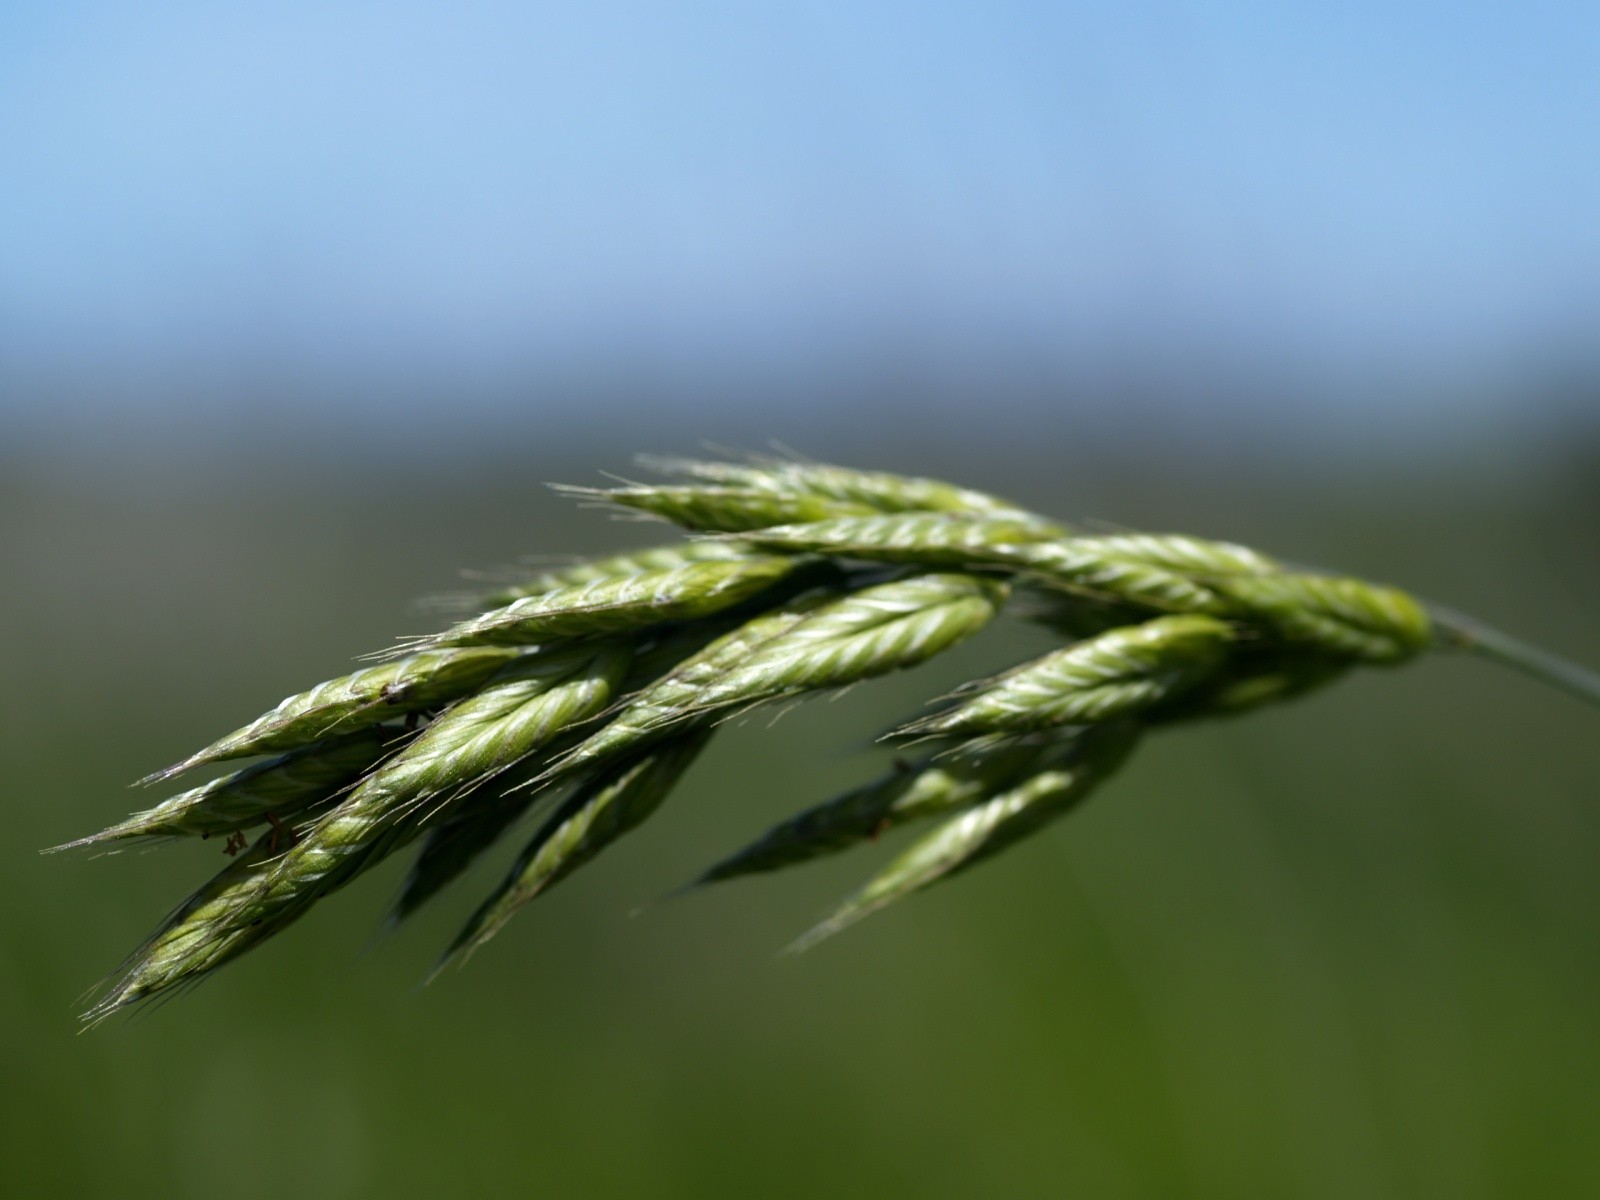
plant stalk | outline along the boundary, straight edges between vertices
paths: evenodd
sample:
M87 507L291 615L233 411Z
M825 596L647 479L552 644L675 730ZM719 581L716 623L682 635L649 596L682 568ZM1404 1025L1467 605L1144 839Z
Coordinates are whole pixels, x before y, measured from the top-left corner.
M1474 619L1434 606L1430 611L1443 646L1475 654L1493 660L1600 707L1600 675L1578 664L1549 653Z

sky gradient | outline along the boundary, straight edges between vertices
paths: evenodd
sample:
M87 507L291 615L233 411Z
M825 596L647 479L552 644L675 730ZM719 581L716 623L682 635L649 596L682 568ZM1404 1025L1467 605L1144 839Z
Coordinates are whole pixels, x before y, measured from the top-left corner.
M1591 353L1600 306L1599 6L1575 2L1508 6L1360 2L1336 6L1229 4L199 4L10 6L0 22L0 363L15 415L53 420L40 397L70 384L87 404L145 411L239 378L278 380L283 390L422 379L449 381L487 410L533 379L611 380L687 393L846 375L863 363L907 364L960 378L1031 363L1066 379L1137 361L1177 380L1227 364L1323 381L1358 408L1404 393L1419 417L1509 402L1498 385L1469 400L1453 385Z

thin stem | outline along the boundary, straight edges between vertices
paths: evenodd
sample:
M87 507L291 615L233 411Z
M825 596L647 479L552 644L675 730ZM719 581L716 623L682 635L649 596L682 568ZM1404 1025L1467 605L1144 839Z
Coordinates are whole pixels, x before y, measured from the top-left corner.
M1469 652L1494 660L1600 707L1600 674L1540 649L1466 616L1432 606L1430 612L1444 646Z

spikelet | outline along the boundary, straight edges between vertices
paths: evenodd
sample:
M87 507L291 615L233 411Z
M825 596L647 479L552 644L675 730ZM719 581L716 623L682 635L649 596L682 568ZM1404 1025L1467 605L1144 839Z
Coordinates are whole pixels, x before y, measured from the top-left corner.
M749 556L750 548L732 540L695 540L678 542L610 556L550 567L526 579L467 598L474 607L485 609L502 607L517 600L573 586L661 571L698 562L731 561Z
M1309 644L1337 656L1375 664L1397 664L1428 648L1433 639L1432 623L1424 607L1404 592L1358 580L1315 575L1282 573L1263 577L1230 579L1221 585L1226 594L1281 638Z
M702 703L709 707L738 706L843 686L916 665L977 633L998 614L1010 591L1003 582L970 574L943 573L914 576L866 588L819 607L784 632L763 642L746 660L711 683L702 693Z
M604 645L589 650L554 652L518 665L480 693L445 713L412 744L361 785L287 853L275 871L260 905L265 909L277 909L307 894L319 894L347 879L352 867L414 835L426 818L436 818L470 786L512 766L542 748L562 732L605 709L628 666L630 655L625 646Z
M476 911L446 953L444 961L466 954L490 939L518 909L601 852L608 845L641 823L658 807L703 748L712 731L703 729L689 732L601 773L577 790L539 830L496 892Z
M757 647L795 626L827 599L826 593L796 600L727 631L627 700L598 731L557 761L550 774L565 776L630 752L687 720L713 716L703 701L708 686L750 656Z
M1066 543L1078 551L1182 573L1198 580L1272 574L1281 570L1279 564L1260 552L1237 544L1174 534L1127 533L1101 536L1075 536Z
M388 727L374 727L306 746L231 773L179 794L101 832L67 844L63 849L142 837L185 836L206 837L243 830L273 820L286 821L311 807L340 793L409 739L407 732Z
M1040 583L1099 600L1157 612L1227 614L1233 606L1212 585L1168 566L1104 552L1097 544L1083 545L1078 538L1002 549L996 557L1031 576Z
M533 808L561 790L529 786L556 755L577 742L575 736L563 735L540 752L478 784L443 816L426 823L419 849L390 908L386 923L392 927L403 922L470 868L477 858Z
M399 715L429 710L475 690L491 676L527 650L520 647L465 647L430 651L363 669L325 682L281 701L273 710L183 760L140 781L146 783L162 780L200 765L303 746L337 735L377 724Z
M759 704L848 685L914 665L978 631L996 614L1006 595L1004 585L970 576L928 575L878 585L832 599L825 593L811 595L729 634L629 702L610 722L558 764L559 771L581 769L627 752L686 723L711 723Z
M604 645L529 657L516 663L482 692L447 711L402 752L366 780L281 855L165 935L160 962L146 955L136 960L116 994L150 995L154 989L201 976L262 939L251 930L277 931L301 915L318 898L338 888L414 837L428 817L442 813L466 787L520 761L571 725L602 711L630 661L626 648Z
M745 601L782 580L799 566L795 559L769 556L718 561L691 562L665 569L591 581L527 597L419 641L415 648L481 645L528 645L556 640L588 638L625 633L661 624L706 617Z
M803 950L895 901L962 871L1035 833L1073 808L1122 765L1138 740L1138 726L1122 723L1099 727L1077 742L1078 753L1072 763L1040 771L1000 794L978 802L950 818L912 845L829 917L798 940L791 949Z
M907 823L949 811L1001 791L1075 753L1074 741L1062 739L1009 740L985 752L959 752L930 757L916 764L900 764L880 778L806 810L770 828L754 842L710 867L689 886L696 886L791 866L872 840Z
M561 488L570 494L648 514L698 532L734 533L790 523L819 521L832 517L872 513L869 506L800 493L776 492L755 487L670 486L634 486L603 489Z
M949 710L908 725L899 732L904 736L977 736L1000 733L1021 733L1053 727L1113 720L1152 707L1195 685L1217 669L1235 635L1230 625L1205 616L1166 617L1111 631L1059 650L1013 670Z
M688 476L726 486L810 496L850 504L883 513L919 512L1003 516L1058 535L1062 528L1001 498L936 480L772 458L756 458L747 463L709 462L641 455L640 462L663 473Z
M1040 528L1011 517L976 518L921 512L900 514L840 518L806 524L783 525L754 532L745 540L759 548L786 553L820 553L846 558L938 568L1009 561L1016 552L1011 548L1046 535Z
M259 837L207 883L190 895L129 957L120 976L101 999L84 1015L87 1022L96 1023L125 1007L195 979L210 968L236 956L266 937L267 929L247 927L220 939L213 932L217 924L238 908L240 898L254 888L280 848L275 830Z
M1148 713L1151 723L1168 723L1242 715L1262 707L1295 699L1328 685L1347 674L1355 664L1350 660L1311 648L1274 646L1267 648L1237 647L1224 664L1195 686Z

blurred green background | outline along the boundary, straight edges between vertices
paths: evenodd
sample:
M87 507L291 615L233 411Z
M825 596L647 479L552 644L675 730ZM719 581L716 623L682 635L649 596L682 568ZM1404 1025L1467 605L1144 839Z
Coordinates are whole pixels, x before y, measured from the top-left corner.
M540 485L630 471L632 454L786 442L824 461L946 476L1064 517L1233 538L1297 561L1391 581L1600 667L1600 155L1600 8L1590 0L1467 6L1396 0L1317 5L920 0L428 4L59 0L0 6L0 771L9 793L0 860L0 1196L741 1197L1596 1197L1600 1187L1600 714L1488 665L1446 659L1356 679L1284 711L1156 738L1105 792L1058 829L795 960L776 953L870 871L889 845L634 912L776 819L882 768L866 736L965 678L1040 649L1038 634L998 628L916 673L725 732L652 822L523 914L461 974L416 986L513 845L393 939L373 936L399 860L187 996L79 1037L81 995L222 860L215 843L97 857L38 855L154 799L127 783L432 619L411 602L523 554L587 554L660 535L559 501Z
M0 763L12 797L0 884L0 1167L14 1195L320 1196L532 1193L553 1196L1078 1195L1112 1197L1585 1196L1600 1192L1600 877L1597 714L1489 665L1446 659L1355 679L1302 705L1156 739L1104 793L1058 829L795 960L774 954L868 870L886 846L631 913L769 822L882 766L862 736L958 680L1038 648L1039 634L997 629L935 664L786 716L728 729L656 819L525 913L463 972L417 989L431 959L500 869L491 863L391 940L372 940L398 861L190 995L79 1037L77 997L221 858L213 843L96 858L35 853L108 822L139 802L126 783L399 633L429 627L408 599L458 586L457 567L639 543L662 531L579 510L538 485L629 464L624 448L597 443L508 472L448 465L397 474L283 461L164 473L56 476L12 462L0 498L9 628ZM840 441L817 450L872 466L944 471L1058 514L1234 537L1291 557L1404 583L1591 663L1600 661L1596 446L1570 445L1529 470L1285 472L1060 456L974 463Z

